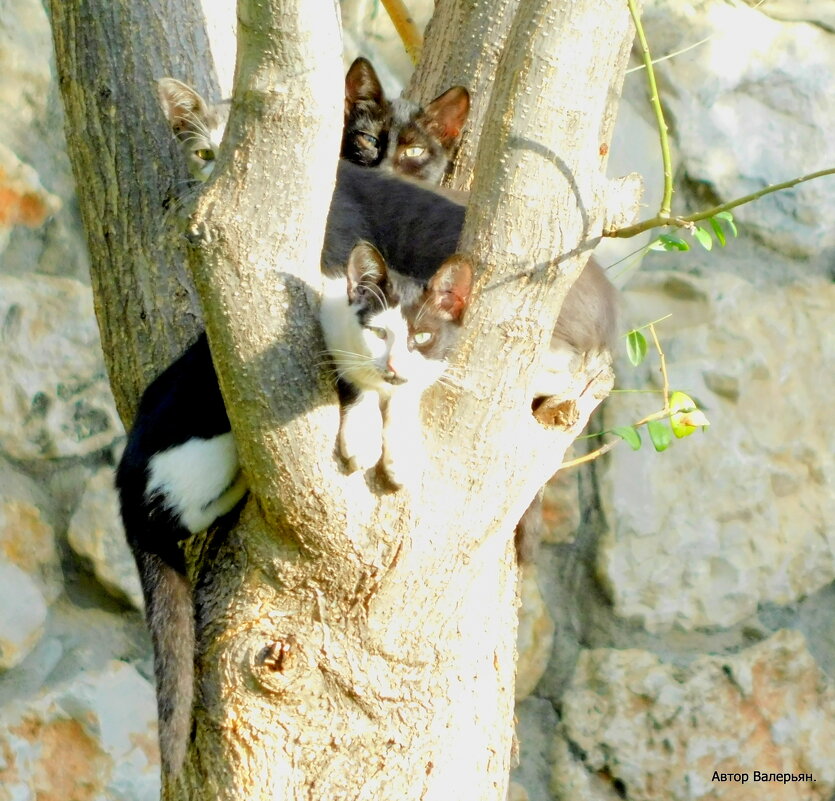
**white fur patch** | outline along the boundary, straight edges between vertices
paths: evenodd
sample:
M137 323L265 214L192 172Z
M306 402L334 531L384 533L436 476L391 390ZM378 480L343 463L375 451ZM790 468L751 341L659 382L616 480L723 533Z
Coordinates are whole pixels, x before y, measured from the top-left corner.
M386 331L385 338L380 338L368 328L360 325L356 312L348 302L346 278L325 278L320 313L320 321L327 347L342 377L358 389L373 390L385 399L394 391L412 391L419 394L439 379L446 366L444 361L425 358L418 350L408 350L408 325L399 307L382 309L367 320L368 326ZM391 370L407 382L396 387L384 381L383 374Z
M152 457L149 463L149 478L146 493L148 498L157 493L163 494L165 506L176 516L184 527L193 533L206 529L214 520L230 511L243 496L247 489L240 471L236 448L231 432L209 439L192 438L185 443L171 448Z

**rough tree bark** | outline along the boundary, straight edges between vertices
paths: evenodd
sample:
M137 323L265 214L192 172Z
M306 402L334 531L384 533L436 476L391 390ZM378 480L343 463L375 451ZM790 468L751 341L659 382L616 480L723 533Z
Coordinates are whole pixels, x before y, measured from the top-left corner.
M319 8L314 19L305 18L303 0L239 0L239 55L230 126L213 179L202 194L188 230L192 267L218 372L251 495L239 522L228 535L194 539L188 553L197 602L195 734L182 773L164 787L168 799L505 799L512 736L516 571L511 537L514 524L610 386L605 364L588 365L567 405L575 412L570 426L545 428L531 416L532 380L565 294L601 231L600 201L605 148L631 36L627 10L616 0L521 0L496 77L462 244L477 263L477 286L455 371L460 388L435 390L424 405L427 447L433 458L420 486L392 493L374 475L345 475L333 452L339 415L334 391L317 366L322 345L315 318L318 257L335 164L343 87L335 7ZM136 352L153 355L163 367L176 317L167 300L171 286L187 286L176 247L156 244L166 179L135 169L136 190L119 165L101 171L91 154L118 141L152 164L162 132L145 139L126 115L113 120L112 106L94 87L119 85L125 60L148 48L149 21L134 17L130 36L108 0L53 0L53 22L74 163L93 256L99 311L113 381L127 420L139 389ZM143 78L124 88L123 103L153 120L151 87ZM155 344L138 349L137 321L158 295L161 323L147 322L143 331ZM109 240L105 234L133 215L140 232ZM150 20L166 10L161 2L151 2Z

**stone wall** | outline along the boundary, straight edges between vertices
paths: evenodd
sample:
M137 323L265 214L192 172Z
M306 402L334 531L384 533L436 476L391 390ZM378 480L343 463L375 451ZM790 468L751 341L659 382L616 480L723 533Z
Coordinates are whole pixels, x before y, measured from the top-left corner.
M545 501L547 529L537 563L525 568L521 584L517 721L522 762L514 774L510 797L535 801L829 799L835 787L835 506L833 491L835 436L826 415L835 390L835 333L832 329L835 179L829 178L765 199L736 213L741 235L722 251L661 254L615 262L639 245L607 242L598 254L624 292L624 328L673 314L658 326L673 385L697 397L712 426L661 454L620 446L590 468L567 471L548 486ZM151 800L158 795L153 689L138 583L119 526L111 475L123 438L104 374L53 73L47 20L39 0L0 0L0 150L0 557L0 801L87 799ZM685 212L835 163L835 24L830 3L774 0L755 8L740 2L647 1L645 24L655 57L707 40L656 68L674 142L677 208ZM657 143L640 70L628 75L612 160L612 174L640 171L647 180L647 213L661 196ZM361 52L372 57L392 92L406 81L409 67L376 1L344 2L347 61ZM658 394L622 393L608 400L599 427L629 423L657 408ZM620 364L621 389L659 389L657 360L636 369ZM754 782L754 774L812 774L815 782ZM426 19L432 3L421 2L415 14Z

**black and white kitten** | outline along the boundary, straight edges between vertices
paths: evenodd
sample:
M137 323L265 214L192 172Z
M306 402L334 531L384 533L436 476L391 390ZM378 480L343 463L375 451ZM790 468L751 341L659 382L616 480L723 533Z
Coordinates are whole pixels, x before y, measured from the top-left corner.
M369 468L378 461L391 484L397 486L417 476L421 438L419 404L422 392L439 378L469 298L471 270L466 261L454 255L465 210L411 183L341 161L328 220L322 259L324 287L321 316L326 343L337 369L343 407L338 448L349 469ZM194 628L192 591L185 577L181 542L233 509L247 492L205 335L201 337L145 390L116 475L125 530L139 570L154 649L163 769L168 774L178 771L185 753L192 700Z
M426 285L389 269L378 249L364 241L353 248L347 264L347 294L343 277L326 278L320 311L320 319L326 345L337 372L343 409L337 447L350 471L366 469L380 463L389 482L396 487L416 481L423 464L419 405L423 392L440 379L446 367L445 357L454 343L463 312L468 304L472 277L471 265L462 257L454 254L443 263Z
M470 103L469 92L462 86L454 86L433 100L424 108L403 98L388 101L373 66L367 59L359 57L350 66L345 79L345 119L341 151L342 157L361 166L381 167L402 175L439 184L452 159L459 136L468 116Z

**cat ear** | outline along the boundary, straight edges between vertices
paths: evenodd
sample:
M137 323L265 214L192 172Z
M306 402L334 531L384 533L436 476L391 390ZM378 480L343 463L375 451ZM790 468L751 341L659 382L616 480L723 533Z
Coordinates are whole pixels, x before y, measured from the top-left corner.
M345 84L345 112L347 116L354 105L360 101L369 101L382 104L384 97L382 86L374 69L370 62L362 57L358 57L351 65L346 75Z
M379 251L371 244L363 241L355 245L349 256L346 269L348 296L349 302L353 302L366 290L371 287L379 287L385 280L387 276L387 269L385 261Z
M424 109L422 116L423 123L442 143L446 148L450 148L458 137L467 119L470 106L470 98L467 89L462 86L454 86L430 102Z
M469 258L461 254L454 254L444 262L429 282L427 288L427 294L434 307L444 316L451 321L458 321L469 304L472 281L472 266Z
M157 93L162 108L171 126L175 133L194 130L199 127L199 121L206 118L208 111L208 106L198 92L186 84L173 78L165 77L157 81Z

